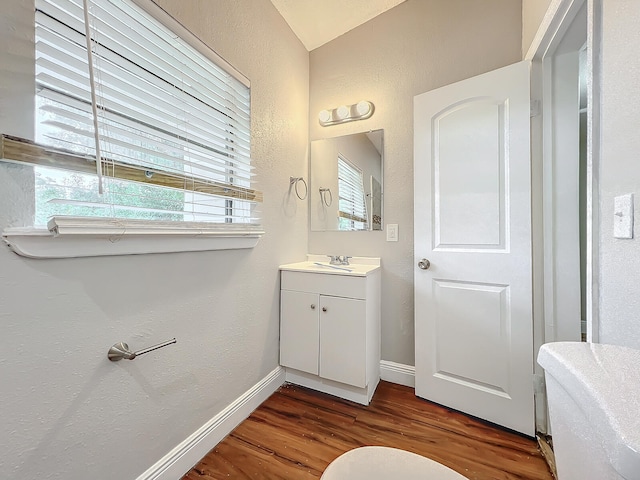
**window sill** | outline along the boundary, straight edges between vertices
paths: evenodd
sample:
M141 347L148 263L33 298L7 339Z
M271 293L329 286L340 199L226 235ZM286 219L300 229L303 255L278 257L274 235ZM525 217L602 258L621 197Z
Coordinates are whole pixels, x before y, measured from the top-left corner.
M218 250L245 249L255 247L264 232L252 229L244 230L240 227L222 230L218 228L197 228L164 224L154 225L137 222L125 223L91 219L87 222L75 222L64 219L56 219L49 224L49 231L45 228L6 228L2 234L3 239L14 252L25 257L43 259L163 253L189 252Z

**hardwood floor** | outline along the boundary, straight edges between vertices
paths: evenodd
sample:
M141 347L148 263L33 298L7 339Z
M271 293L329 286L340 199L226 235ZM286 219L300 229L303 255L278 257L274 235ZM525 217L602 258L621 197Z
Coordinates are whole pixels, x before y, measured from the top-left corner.
M380 445L394 447L418 453L444 464L472 480L520 479L549 480L553 478L534 440L496 428L481 421L415 397L413 389L381 381L370 405L366 407L294 385L284 385L208 454L182 480L241 479L318 479L331 461L348 450L365 445Z

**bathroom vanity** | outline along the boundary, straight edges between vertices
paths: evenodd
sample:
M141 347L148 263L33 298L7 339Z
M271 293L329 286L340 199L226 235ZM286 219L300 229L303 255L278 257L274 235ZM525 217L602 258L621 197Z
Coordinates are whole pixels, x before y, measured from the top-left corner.
M281 281L280 336L280 364L286 368L286 381L344 398L361 404L368 405L379 381L380 350L380 258L353 257L348 265L330 265L326 255L308 255L308 261L280 266Z

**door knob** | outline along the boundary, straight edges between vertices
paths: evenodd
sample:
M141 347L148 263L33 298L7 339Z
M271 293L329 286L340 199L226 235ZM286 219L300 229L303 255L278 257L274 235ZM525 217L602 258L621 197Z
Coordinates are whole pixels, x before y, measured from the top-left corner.
M425 270L429 269L431 265L429 260L424 258L422 260L418 262L418 267L421 269Z
M322 310L323 312L327 312L327 308L325 307L323 307Z
M312 310L315 310L316 306L315 304L311 304L310 307Z

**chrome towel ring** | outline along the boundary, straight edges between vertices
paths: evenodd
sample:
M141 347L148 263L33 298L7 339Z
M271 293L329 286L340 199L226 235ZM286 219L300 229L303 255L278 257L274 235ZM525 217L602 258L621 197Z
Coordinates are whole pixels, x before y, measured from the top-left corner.
M294 186L295 192L297 197L301 200L305 200L307 198L308 192L308 187L306 182L303 177L290 177L290 188L293 184ZM304 185L305 189L304 195L301 195L299 191L299 183L302 183Z
M321 197L321 200L324 205L328 207L331 206L333 200L332 195L330 188L319 188L319 192ZM327 194L329 195L327 200Z

